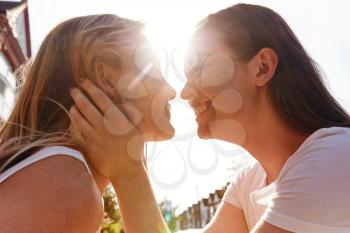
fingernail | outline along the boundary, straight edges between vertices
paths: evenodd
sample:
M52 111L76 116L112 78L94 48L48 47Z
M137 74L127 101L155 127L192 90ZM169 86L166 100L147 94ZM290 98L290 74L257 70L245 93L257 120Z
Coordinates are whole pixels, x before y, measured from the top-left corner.
M76 113L76 109L75 109L74 105L70 108L69 112L73 115Z
M91 82L89 79L85 79L83 83L82 84L83 86L84 84L86 88L88 86L92 83Z
M77 92L77 89L75 88L70 88L70 92L71 96L75 96Z

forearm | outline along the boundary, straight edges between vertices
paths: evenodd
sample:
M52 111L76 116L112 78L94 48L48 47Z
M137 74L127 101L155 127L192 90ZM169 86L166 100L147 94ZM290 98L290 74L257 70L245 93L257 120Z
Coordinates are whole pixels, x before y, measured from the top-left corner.
M170 232L167 227L164 221L160 210L154 196L147 172L144 166L140 164L140 168L136 170L132 177L119 177L111 180L113 186L116 192L125 229L127 233L161 233Z

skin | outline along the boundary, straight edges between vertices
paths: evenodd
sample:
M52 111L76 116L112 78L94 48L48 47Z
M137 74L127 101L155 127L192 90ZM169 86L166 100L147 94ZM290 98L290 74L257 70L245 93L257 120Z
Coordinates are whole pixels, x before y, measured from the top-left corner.
M130 123L128 116L133 113L130 110L127 114L123 114L115 104L109 99L105 93L91 82L86 79L82 85L90 97L95 100L96 106L92 105L87 98L80 98L82 94L73 92L72 95L77 104L77 108L84 114L88 116L87 120L73 107L70 112L74 123L86 141L85 151L90 160L102 175L109 178L116 192L124 224L125 231L130 233L137 232L144 232L148 233L161 232L169 232L163 219L152 190L146 168L143 162L143 142L146 140L143 135L135 126L129 133L122 135L117 135L112 133L103 126L103 116L101 113L112 107L114 113L111 117L111 121L116 124L126 124ZM130 142L133 138L137 138L137 145L133 147L133 152L131 155L127 149ZM118 158L115 154L121 155ZM98 155L98 157L92 155Z
M269 48L263 48L250 60L245 62L239 61L236 54L226 45L219 34L211 32L201 32L193 37L193 43L200 58L185 69L188 79L181 95L183 99L187 100L196 112L198 127L198 135L204 139L219 139L240 145L250 152L262 165L267 175L267 183L274 182L285 162L297 149L308 136L290 127L280 116L268 97L268 83L273 78L278 62L278 58L275 52ZM79 130L87 141L94 142L103 137L103 142L90 146L90 151L87 155L98 171L110 179L117 193L127 232L160 232L165 231L166 227L159 211L147 176L147 172L142 162L142 140L138 141L140 146L136 152L139 160L131 159L126 148L130 140L135 137L144 137L141 131L136 127L130 133L117 136L111 134L101 127L102 114L90 114L96 107L86 98L86 103L82 104L77 103L77 107L84 116L84 118L74 107L71 112ZM222 232L248 232L244 216L242 210L226 203L222 203L215 216L203 231L207 233ZM221 54L221 56L233 58L234 71L229 79L220 77L220 73L210 76L211 80L216 80L218 85L203 85L202 78L196 67L201 67L209 73L215 64L205 62L210 54ZM113 108L116 113L111 122L122 122L126 124L132 122L132 112L127 109L118 108L98 87L86 82L84 85L87 92L101 112L108 108ZM233 90L236 97L235 102L238 106L228 106L237 110L231 111L225 110L225 98L215 99L227 89ZM272 232L281 233L289 232L265 222L260 221L251 232L258 233Z
M189 101L194 110L204 105L207 110L200 114L196 112L198 127L198 135L204 139L221 139L232 143L239 144L252 154L262 165L267 175L267 184L273 182L277 177L285 162L297 149L308 136L289 127L287 123L283 121L269 99L268 94L268 83L273 78L278 62L278 58L275 52L269 48L263 48L249 62L242 62L237 59L237 55L228 47L218 33L210 32L201 32L194 37L193 41L202 58L208 56L207 54L222 53L230 57L234 60L235 71L233 77L229 80L221 85L216 86L204 87L197 80L202 78L195 70L186 69L188 80L181 94L182 98ZM221 207L209 225L205 228L204 232L210 233L226 231L235 232L248 232L246 226L242 210L226 203L221 203ZM241 108L236 113L224 113L214 106L213 102L218 94L222 92L222 86L233 88L239 92L243 103ZM221 127L216 125L209 127L210 122L230 119L242 126L244 130L244 140L242 140L242 134L231 130L229 126ZM289 232L264 222L259 222L252 231L257 233L268 232ZM215 127L219 127L221 133L217 136ZM200 63L204 59L198 59ZM212 77L219 79L221 77Z
M132 118L131 121L145 137L145 141L160 141L169 139L173 136L175 132L173 127L170 123L170 109L169 101L176 97L176 92L165 80L161 71L160 62L153 49L152 45L144 37L141 43L133 52L125 54L122 58L122 65L119 69L113 68L101 62L97 62L98 76L94 81L98 87L108 94L109 98L122 109L129 108L124 112L133 111L127 116Z
M82 163L65 155L57 155L52 157L41 160L22 169L1 184L0 193L0 206L9 211L1 211L0 215L1 229L5 232L26 232L30 233L51 232L95 233L101 225L103 217L103 202L102 195L107 185L111 182L106 175L96 170L94 164L87 160L92 176L88 172ZM141 83L147 94L134 98L117 95L117 91L104 81L114 82L115 74L128 74L137 73L141 67L136 67L131 64L125 63L125 69L117 71L110 67L103 64L97 64L100 72L97 82L100 87L113 98L113 104L120 104L121 108L130 111L131 121L142 133L142 140L162 140L172 138L174 130L169 121L170 113L167 107L168 101L175 97L175 92L165 81L161 75L157 61L148 59L154 64L149 74L145 76ZM128 186L129 189L118 192L118 199L125 200L131 192L142 194L144 191L146 197L150 189L132 190L140 182L135 182L135 186ZM138 166L140 161L145 173L142 156L133 163ZM156 122L150 116L156 111L159 118ZM76 100L77 106L84 107L79 104L84 102L84 95L80 100ZM124 180L112 180L113 184L117 182L123 186ZM148 203L152 204L155 200L151 194ZM124 219L128 222L128 212L124 211ZM131 91L138 92L140 83ZM137 121L141 112L142 122ZM157 205L153 212L159 213ZM12 216L16 216L17 221L13 221ZM125 170L130 166L121 166ZM128 184L132 184L132 180L128 180ZM16 208L13 208L13 203L16 203ZM110 111L112 117L115 112ZM141 180L147 183L148 179Z
M185 69L188 79L186 84L181 93L181 97L189 102L194 110L201 105L207 105L207 111L197 116L198 127L198 135L204 139L216 138L240 145L250 152L263 166L267 174L269 183L276 179L282 166L292 153L298 148L308 135L303 134L290 127L281 118L269 99L267 86L269 82L273 77L278 63L278 58L276 54L272 49L266 48L259 51L250 61L246 62L239 61L236 54L228 47L218 33L210 32L202 32L194 37L193 42L198 49L203 58L199 62L205 58L207 54L220 53L225 54L234 60L235 72L231 79L221 85L204 88L198 84L199 75L191 70ZM241 94L242 104L240 109L234 113L224 113L214 107L212 103L216 96L227 87L234 89ZM219 128L222 132L218 135L214 134L216 124L209 129L209 123L216 120L223 120L228 118L239 124L243 127L245 132L243 138L239 132L232 132L230 127ZM219 79L216 75L215 79Z
M170 113L167 107L170 100L174 98L176 93L164 79L156 64L137 85L133 91L135 95L126 94L118 89L109 87L103 83L116 83L117 87L125 74L140 72L133 65L126 62L121 70L116 70L102 64L97 64L100 71L96 81L98 88L90 80L86 80L81 84L84 90L95 102L95 106L91 104L86 96L78 89L74 89L71 94L76 104L70 111L74 126L85 140L84 150L92 163L102 175L110 180L116 191L126 232L169 232L163 219L152 190L143 158L143 142L148 141L166 140L174 136L174 129L170 123ZM119 135L115 130L110 130L112 126L132 126L123 135ZM102 156L97 158L89 155L98 155ZM114 157L115 153L122 157ZM88 117L83 118L81 114Z
M39 161L24 168L14 174L1 184L0 193L0 204L2 211L0 212L1 232L11 233L22 232L32 233L57 232L88 233L96 233L103 219L103 205L101 193L95 182L82 163L75 159L65 155L57 155ZM16 222L12 217L15 216Z

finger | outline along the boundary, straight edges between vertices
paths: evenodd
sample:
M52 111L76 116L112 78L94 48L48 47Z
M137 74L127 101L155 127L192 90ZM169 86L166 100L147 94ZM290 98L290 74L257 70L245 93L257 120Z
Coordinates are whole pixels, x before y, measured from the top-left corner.
M102 121L103 117L101 113L98 110L89 100L78 88L74 88L70 93L75 103L75 104L79 110L83 115L88 122L99 129L102 127Z
M104 113L110 108L113 106L114 106L114 104L109 98L104 91L103 91L91 82L90 80L86 79L85 80L82 84L81 84L84 89L89 95L95 103L100 110Z
M69 131L71 136L78 142L84 143L82 142L84 142L84 138L82 134L78 131L76 124L73 119L72 122L69 127Z
M93 127L89 123L79 112L75 106L72 106L69 112L70 112L70 116L72 120L72 123L76 126L76 130L85 138L85 141L92 141L97 142L96 133Z

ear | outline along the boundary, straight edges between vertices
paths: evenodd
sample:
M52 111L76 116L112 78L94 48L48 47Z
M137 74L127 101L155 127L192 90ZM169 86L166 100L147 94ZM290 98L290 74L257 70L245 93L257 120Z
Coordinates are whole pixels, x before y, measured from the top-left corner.
M273 77L275 73L278 63L278 57L276 53L273 49L269 48L263 48L256 54L254 58L255 62L254 63L256 67L255 80L255 85L259 87L265 86Z
M96 72L96 82L97 86L101 88L106 91L109 91L110 88L112 88L111 81L109 75L110 72L107 66L102 62L98 61L95 66Z
M96 65L96 73L97 77L96 78L103 80L105 77L105 70L104 65L105 67L104 63L100 62L97 62Z

